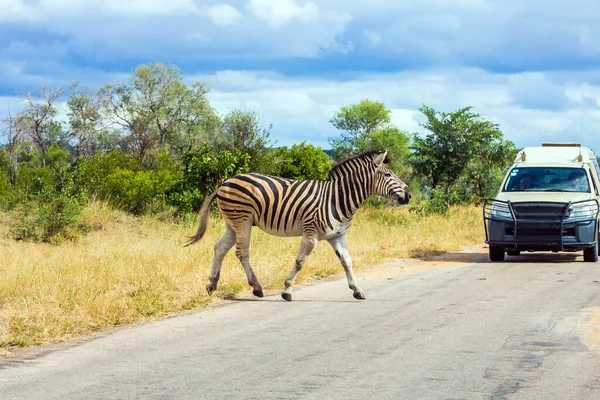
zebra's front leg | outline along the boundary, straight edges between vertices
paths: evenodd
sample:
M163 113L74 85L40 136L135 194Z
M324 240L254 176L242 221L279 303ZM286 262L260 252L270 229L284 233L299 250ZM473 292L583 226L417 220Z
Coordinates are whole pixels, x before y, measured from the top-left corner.
M347 277L349 288L353 290L353 297L360 300L364 300L365 298L364 294L357 281L354 275L352 268L352 261L347 248L346 235L344 235L328 240L340 260L343 267L345 271Z
M297 274L302 268L306 259L314 249L316 247L318 240L316 237L305 235L303 235L300 244L298 253L295 261L294 266L291 271L285 282L285 288L281 295L284 300L288 301L292 301L292 288Z

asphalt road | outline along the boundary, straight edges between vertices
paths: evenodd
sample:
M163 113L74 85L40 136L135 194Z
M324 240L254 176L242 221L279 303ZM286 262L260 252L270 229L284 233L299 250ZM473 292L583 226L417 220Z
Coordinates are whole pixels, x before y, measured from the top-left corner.
M584 263L580 254L528 254L518 257L508 257L504 263L489 263L481 245L473 251L455 255L442 262L405 263L381 267L371 272L356 272L368 300L354 300L344 278L296 288L291 304L281 299L278 292L261 299L250 298L228 301L200 311L134 327L127 327L90 340L24 353L17 358L0 361L0 399L12 399L408 399L599 399L600 391L600 264Z

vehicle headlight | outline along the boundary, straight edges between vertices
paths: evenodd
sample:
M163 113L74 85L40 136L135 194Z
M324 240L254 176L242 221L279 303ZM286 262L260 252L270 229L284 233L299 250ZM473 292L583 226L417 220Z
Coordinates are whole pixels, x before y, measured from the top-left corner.
M569 207L567 218L564 220L569 221L586 220L593 219L597 216L598 212L598 204L595 202L588 202L586 203L578 204L574 204Z
M508 204L496 202L493 202L489 207L489 217L493 219L509 220L513 220Z

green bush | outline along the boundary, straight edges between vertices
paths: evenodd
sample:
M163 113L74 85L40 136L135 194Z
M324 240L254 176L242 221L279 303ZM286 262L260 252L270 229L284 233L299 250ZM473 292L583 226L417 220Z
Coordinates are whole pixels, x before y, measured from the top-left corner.
M9 181L9 172L10 164L9 153L4 149L0 149L0 207L2 207L10 193L11 189Z
M71 196L61 195L48 201L41 200L33 200L19 203L10 214L10 231L14 238L18 240L32 240L38 242L42 242L59 243L64 240L70 240L77 237L81 234L88 231L92 228L78 223L83 209L82 204L77 197Z
M8 177L4 174L0 172L0 209L4 209L8 208L8 204L9 204L13 194L13 191L8 181Z
M141 164L133 155L125 153L120 150L113 150L105 154L98 153L90 157L80 159L76 167L76 175L75 179L78 190L90 197L96 196L101 198L109 192L106 179L110 175L118 169L124 170L128 170L136 172L142 170Z
M12 206L16 206L20 202L41 198L47 199L55 197L62 193L66 193L72 189L73 181L73 174L69 160L69 151L56 145L52 145L44 155L35 150L31 150L26 157L22 157L19 166L15 181L14 193L12 193Z
M163 213L167 206L167 195L180 177L181 173L177 163L165 151L157 154L150 169L144 170L142 164L134 155L125 153L120 150L114 150L105 154L98 153L90 157L81 159L77 165L75 182L79 192L87 198L95 198L106 201L114 207L135 214Z
M225 150L214 152L209 149L208 145L204 145L201 149L184 153L183 158L183 171L182 175L168 194L169 203L176 207L179 214L195 213L201 206L205 194L213 191L223 182L231 176L248 171L249 155L244 153Z
M175 183L176 178L171 172L162 170L156 171L134 171L125 169L117 168L114 172L106 177L101 194L101 198L105 199L113 206L125 211L135 214L141 214L156 213L162 211L166 205L167 193Z
M176 207L178 214L181 215L193 213L199 210L204 199L204 193L198 188L187 188L183 182L179 181L172 191L168 195L168 203Z
M15 189L22 200L29 200L39 196L48 197L55 193L56 189L56 184L54 180L49 167L41 166L33 167L27 163L21 163L15 184Z
M329 170L331 169L331 164L330 157L320 148L304 142L298 144L294 144L290 149L286 146L278 148L274 154L274 165L270 174L291 179L303 180L322 179L327 179Z
M455 191L451 191L447 193L442 190L438 188L427 188L427 190L429 197L428 199L422 201L422 210L426 215L437 214L446 215L449 211L450 205L458 203L460 200L458 195Z

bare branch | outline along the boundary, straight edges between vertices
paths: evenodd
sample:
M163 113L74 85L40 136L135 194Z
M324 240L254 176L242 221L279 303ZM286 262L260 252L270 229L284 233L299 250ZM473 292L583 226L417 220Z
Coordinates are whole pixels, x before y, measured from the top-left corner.
M26 106L22 113L19 116L19 123L23 126L25 138L33 142L36 147L44 154L49 146L54 143L59 139L66 139L61 137L60 127L57 121L53 119L57 113L56 104L62 96L63 92L62 88L54 89L49 89L43 86L36 86L34 90L26 91L22 98Z

